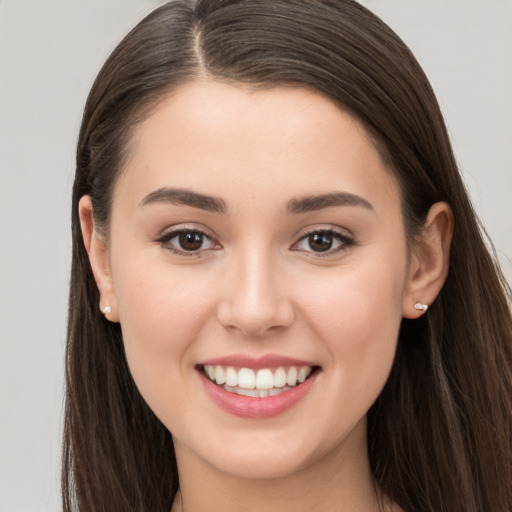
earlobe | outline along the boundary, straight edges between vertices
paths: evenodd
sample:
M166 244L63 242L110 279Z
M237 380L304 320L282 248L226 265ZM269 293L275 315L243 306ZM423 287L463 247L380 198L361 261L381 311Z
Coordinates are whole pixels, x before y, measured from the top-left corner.
M410 262L408 279L404 295L402 307L402 315L406 318L417 318L425 314L428 308L434 301L443 286L448 274L450 249L453 235L453 214L449 205L444 202L438 202L431 206L421 234L415 242Z
M108 254L108 247L106 242L96 229L95 225L91 200L90 196L86 195L81 198L79 204L79 215L82 234L84 245L86 249L96 284L100 293L100 303L98 307L108 320L115 322L119 321L118 317L117 308Z

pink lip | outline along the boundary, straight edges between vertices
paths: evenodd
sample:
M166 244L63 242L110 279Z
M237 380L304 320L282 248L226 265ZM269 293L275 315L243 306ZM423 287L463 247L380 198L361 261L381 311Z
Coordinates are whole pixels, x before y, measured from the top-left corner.
M228 413L245 418L268 418L281 414L295 405L306 395L311 388L319 372L315 371L304 382L289 390L276 395L263 398L257 398L244 396L229 392L214 383L204 374L202 370L198 370L198 374L207 393L216 405ZM282 362L277 366L284 366Z
M215 365L225 366L242 367L254 369L271 368L276 368L282 366L295 366L299 367L308 366L315 366L314 363L274 354L268 354L260 357L253 357L246 355L235 355L216 358L203 361L199 363L201 366L208 365L216 366Z

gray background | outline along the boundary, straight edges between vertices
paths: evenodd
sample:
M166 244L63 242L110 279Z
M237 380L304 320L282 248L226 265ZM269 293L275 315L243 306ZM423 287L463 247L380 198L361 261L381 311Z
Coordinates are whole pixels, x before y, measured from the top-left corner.
M0 512L59 511L59 469L63 390L63 353L65 336L67 287L70 264L69 209L75 145L84 101L98 68L125 32L146 13L163 2L154 0L0 0L0 371ZM476 208L495 243L506 277L512 282L512 208L510 198L512 187L512 57L512 1L506 0L367 0L362 2L384 18L410 46L425 69L437 93L451 133L455 151Z

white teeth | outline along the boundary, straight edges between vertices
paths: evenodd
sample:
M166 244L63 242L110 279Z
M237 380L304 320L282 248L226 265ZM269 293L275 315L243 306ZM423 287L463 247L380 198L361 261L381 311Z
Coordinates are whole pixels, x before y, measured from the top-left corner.
M262 369L258 371L256 377L256 382L255 387L260 390L266 390L274 388L274 378L270 369Z
M292 366L286 369L282 367L273 370L269 368L260 369L256 371L249 368L241 368L237 371L234 367L230 366L226 367L219 365L204 365L204 370L208 377L218 385L224 387L224 389L248 396L264 397L276 395L275 391L281 392L285 388L290 389L298 384L303 383L312 372L312 367L308 366L300 367L296 367ZM252 393L244 393L249 390ZM239 392L240 389L246 391Z
M259 391L254 389L247 389L240 387L238 387L236 393L242 395L252 397L259 397Z
M286 385L287 375L285 370L281 367L276 370L276 371L274 375L274 387L278 388L283 387Z
M270 396L274 396L284 391L290 390L291 388L287 386L285 386L281 388L274 388L270 390L268 390L268 395Z
M289 386L294 386L297 384L297 380L298 372L296 367L291 367L288 372L287 375L287 379L286 381Z
M226 380L226 384L229 386L233 386L234 387L238 386L238 375L236 371L233 367L228 367L226 370L225 376Z
M268 390L249 390L238 387L234 387L226 385L222 386L225 390L229 392L234 393L245 396L254 397L265 398L270 396L274 396L293 388L286 386L282 388L275 388Z
M311 372L311 368L307 367L301 367L298 373L297 379L299 383L300 383L304 382Z
M256 388L256 379L255 374L253 370L248 368L241 368L238 373L238 386L241 388L250 390Z
M222 366L215 366L215 380L218 385L223 385L226 381L226 377L224 369Z

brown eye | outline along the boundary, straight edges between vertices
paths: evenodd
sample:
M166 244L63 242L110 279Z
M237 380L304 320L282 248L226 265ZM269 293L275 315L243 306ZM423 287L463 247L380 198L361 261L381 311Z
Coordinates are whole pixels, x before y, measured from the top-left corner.
M332 230L317 230L304 235L292 248L292 250L297 250L324 256L334 255L336 253L349 248L355 244L354 239L340 232Z
M333 238L332 233L315 233L308 236L308 241L309 245L313 251L318 252L324 252L332 248L333 242Z
M184 232L178 235L178 239L180 248L186 251L196 251L202 248L204 240L204 236L202 233L194 232Z
M219 248L219 244L215 242L206 234L199 230L180 229L164 233L159 239L155 241L161 244L163 248L167 249L176 254L184 256L190 256L199 255L205 251Z

